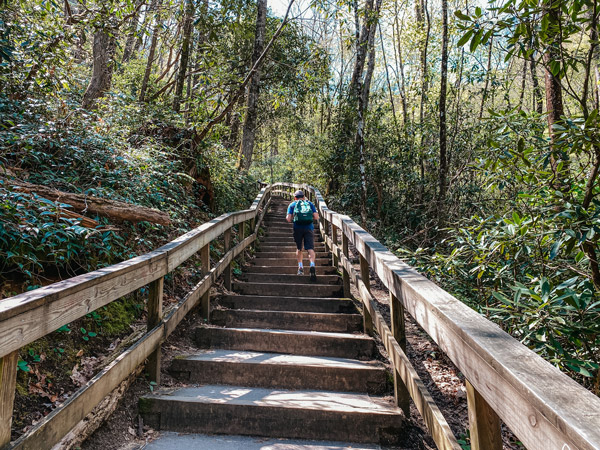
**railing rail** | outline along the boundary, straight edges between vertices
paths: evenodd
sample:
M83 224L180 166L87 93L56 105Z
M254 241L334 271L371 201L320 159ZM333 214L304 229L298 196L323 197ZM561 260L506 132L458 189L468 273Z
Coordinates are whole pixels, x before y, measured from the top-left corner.
M472 449L492 450L501 449L500 418L529 450L553 450L600 449L600 399L486 319L404 263L349 217L330 210L319 191L305 184L275 183L272 192L291 196L294 190L303 189L316 204L321 218L320 229L342 272L345 289L349 290L350 278L359 290L364 307L365 329L377 328L388 351L396 373L396 397L401 407L404 403L408 391L422 413L439 448L456 448L455 440L426 397L411 374L411 367L403 350L403 310L407 311L450 358L466 378ZM369 292L369 268L375 272L390 292L392 327L390 332L374 304ZM360 255L361 273L356 273L348 258L348 243L352 243ZM338 236L342 237L342 249L339 245Z
M120 263L0 301L0 449L38 449L51 448L141 364L146 360L150 379L158 382L160 375L160 346L190 310L200 303L200 312L204 318L209 319L209 289L222 273L227 287L231 288L231 262L258 238L258 229L270 202L270 187L264 187L260 192L249 209L221 215L154 251ZM149 285L148 312L148 332L137 342L28 432L16 441L10 444L11 423L16 382L18 352L20 348L93 311L146 285ZM165 276L200 251L203 276L199 283L164 317L162 310L163 282ZM209 247L211 242L223 234L226 252L214 268L210 267ZM237 224L239 241L235 247L231 247L232 228ZM246 225L250 231L246 238Z

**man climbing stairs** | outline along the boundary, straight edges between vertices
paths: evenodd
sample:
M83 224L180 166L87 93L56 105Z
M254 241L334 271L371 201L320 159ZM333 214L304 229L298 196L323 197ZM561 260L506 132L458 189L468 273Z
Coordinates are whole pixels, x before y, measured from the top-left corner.
M296 275L297 267L291 224L285 222L286 200L274 198L263 225L265 232L257 252L233 285L236 295L222 296L213 307L210 324L197 326L194 337L199 350L197 354L174 359L169 370L187 386L172 390L161 390L141 398L139 408L145 423L157 429L188 433L242 435L297 439L323 440L393 445L401 439L405 418L399 409L379 395L385 393L388 376L385 366L377 360L377 349L372 338L362 333L362 317L351 300L343 298L342 284L321 238L315 241L317 282L311 282L308 275Z

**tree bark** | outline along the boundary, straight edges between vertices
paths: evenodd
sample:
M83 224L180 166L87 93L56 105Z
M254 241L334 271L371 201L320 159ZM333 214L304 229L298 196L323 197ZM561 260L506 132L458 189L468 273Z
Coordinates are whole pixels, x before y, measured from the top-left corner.
M543 112L543 97L537 74L537 64L532 54L530 61L530 70L532 79L533 91L533 108L540 116Z
M158 42L158 36L160 32L161 24L160 10L162 2L162 0L153 0L151 7L151 12L155 14L155 23L152 34L152 38L145 71L144 76L140 90L139 99L140 102L144 102L145 100L149 79L151 74Z
M179 112L180 110L181 103L190 53L191 44L191 40L194 10L194 4L193 0L186 0L183 30L183 36L180 61L175 90L173 105L174 111Z
M251 166L257 123L258 107L258 103L260 91L260 78L261 72L258 68L252 76L249 86L247 96L247 105L238 160L238 170L247 171ZM267 0L258 0L255 40L252 58L253 67L263 52L266 26Z
M485 82L480 108L479 116L479 120L482 119L485 103L487 96L489 85L491 68L492 58L493 41L493 37L489 40L488 60L486 74Z
M365 137L364 139L366 115L369 107L370 87L375 65L375 59L376 55L374 42L382 0L378 0L373 11L365 16L363 29L367 36L367 43L368 59L367 70L364 79L364 83L361 83L362 73L357 74L357 88L360 89L358 97L358 119L355 140L355 146L357 150L359 159L359 170L361 182L361 201L360 210L362 225L366 226L368 214L367 207L368 190L367 190L366 167Z
M83 97L82 103L82 107L86 109L90 109L94 107L97 100L105 94L110 89L115 65L114 59L116 50L117 36L118 31L116 27L112 27L105 23L104 26L97 28L94 34L93 45L93 70L92 77Z
M439 228L443 228L445 224L447 177L448 168L446 159L447 135L446 112L447 73L448 55L448 0L442 0L442 43L441 66L441 79L439 103L439 156L440 160L439 165L439 185L438 208L438 222Z
M6 180L7 184L13 186L15 190L27 193L35 193L52 201L68 204L75 210L81 212L87 212L112 219L121 220L127 220L135 223L143 221L165 225L169 225L171 221L167 213L153 209L132 204L103 198L91 197L86 195L63 192L47 186L33 184L12 180Z
M133 16L130 20L130 29L127 38L123 53L122 59L122 63L126 63L130 60L132 56L134 51L134 47L137 39L137 31L139 23L139 19L141 11L141 7L137 8Z
M408 111L406 93L405 84L404 63L402 53L402 49L400 40L401 36L398 18L397 4L397 0L395 0L395 33L396 37L395 42L395 46L397 50L397 58L395 51L394 53L396 60L397 70L400 74L400 90L402 103L403 113L403 123L405 127L408 122Z

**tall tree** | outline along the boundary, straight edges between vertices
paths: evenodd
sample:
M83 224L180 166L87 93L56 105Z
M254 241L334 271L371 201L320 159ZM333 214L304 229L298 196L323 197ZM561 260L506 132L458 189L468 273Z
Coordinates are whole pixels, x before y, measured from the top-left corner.
M247 94L247 105L238 160L238 169L245 171L249 169L251 164L257 125L258 106L258 102L260 90L260 81L261 71L258 67L252 75ZM258 0L255 38L252 59L252 65L254 66L263 52L266 26L267 0Z
M447 175L448 170L447 163L447 140L446 105L447 83L448 47L448 0L442 0L442 42L441 65L441 74L439 104L439 189L438 200L438 215L440 228L444 226L446 205Z
M156 52L161 25L161 20L160 9L162 5L162 0L153 0L153 1L150 7L150 13L154 13L154 18L155 24L152 33L151 43L142 84L140 90L139 101L143 103L146 99L146 93L150 76L151 74Z
M115 56L117 45L118 26L115 19L110 12L104 9L102 16L103 18L96 27L93 38L93 70L90 82L83 96L82 104L83 108L89 109L93 107L98 99L104 95L111 87L113 74L115 66Z
M178 74L176 80L173 104L173 108L176 112L180 111L181 104L186 75L188 68L189 57L191 52L192 30L194 11L194 0L185 0L185 9L183 23L183 33L181 51Z

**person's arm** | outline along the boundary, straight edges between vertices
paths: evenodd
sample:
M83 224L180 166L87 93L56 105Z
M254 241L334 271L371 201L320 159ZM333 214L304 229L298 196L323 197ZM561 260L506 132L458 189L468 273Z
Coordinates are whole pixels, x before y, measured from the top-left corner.
M287 213L289 214L286 215L286 219L288 223L289 221L291 224L292 220L292 214Z
M319 215L314 204L311 201L311 205L313 212L313 220L317 220L319 219Z
M286 221L290 223L292 222L292 217L293 209L290 203L290 207L289 205L288 207L286 218Z

